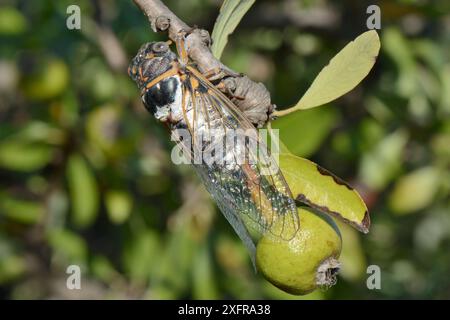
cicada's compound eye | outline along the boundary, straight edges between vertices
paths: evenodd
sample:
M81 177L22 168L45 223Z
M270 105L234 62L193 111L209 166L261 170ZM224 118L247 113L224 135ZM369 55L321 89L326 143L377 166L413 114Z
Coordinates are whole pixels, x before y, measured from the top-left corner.
M163 54L169 51L169 47L167 43L165 42L155 42L157 43L153 43L152 47L152 51L156 54Z

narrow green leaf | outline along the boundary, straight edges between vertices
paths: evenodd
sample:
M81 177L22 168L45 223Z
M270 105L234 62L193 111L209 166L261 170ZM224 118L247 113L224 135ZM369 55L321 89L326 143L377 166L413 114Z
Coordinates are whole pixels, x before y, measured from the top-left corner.
M351 225L360 231L365 233L369 232L370 220L367 208L357 191L342 180L316 164L306 159L298 157L288 153L283 153L279 155L280 167L295 199L311 207L342 220Z
M225 0L223 3L213 29L212 36L213 43L211 48L214 56L219 60L226 45L228 41L228 37L235 29L244 15L250 8L254 4L255 0Z
M127 241L125 246L125 250L123 250L123 264L126 272L133 282L146 283L152 273L159 262L159 258L155 260L155 257L160 257L161 253L159 239L157 233L151 230L139 230L138 232L134 232Z
M93 223L98 213L98 198L99 198L96 180L84 159L80 155L76 154L70 157L67 165L67 169L66 173L72 207L72 215L73 223L79 227L86 227Z
M6 194L0 194L0 216L5 216L17 222L28 224L32 224L36 223L40 221L44 215L44 208L41 203L19 199L13 198Z
M294 107L276 113L280 116L295 111L311 108L325 104L338 98L351 90L364 79L372 68L376 60L380 47L380 43L378 35L376 31L372 30L364 33L348 44L333 58L327 66L323 68L304 95Z
M20 139L13 139L0 143L0 167L2 167L10 170L28 172L38 170L40 169L49 163L53 157L54 152L54 148L48 145L41 143L34 143Z
M193 298L201 300L202 299L218 299L219 297L218 291L216 285L216 281L214 273L213 265L209 253L207 243L203 242L196 252L196 256L194 260L194 265L192 269L193 293Z

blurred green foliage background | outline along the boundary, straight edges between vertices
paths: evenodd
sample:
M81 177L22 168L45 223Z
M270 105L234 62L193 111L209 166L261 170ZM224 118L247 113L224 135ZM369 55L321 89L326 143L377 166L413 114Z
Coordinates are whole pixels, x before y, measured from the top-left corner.
M127 63L143 42L166 38L151 31L147 20L131 1L40 1L2 0L0 8L0 299L64 298L143 298L147 299L202 298L342 299L349 298L450 298L450 5L449 1L415 0L378 1L382 13L381 52L373 71L356 89L329 105L293 114L277 120L281 138L294 153L312 160L348 181L360 191L371 212L372 228L367 236L341 224L344 244L342 257L343 269L335 287L325 291L317 291L305 297L290 296L275 288L254 272L244 247L217 209L189 166L176 166L169 161L172 143L166 130L144 110L136 87L126 74ZM348 42L366 30L366 8L374 1L288 0L272 1L258 0L232 35L222 60L232 68L266 84L280 109L294 104L324 65ZM221 4L218 0L170 0L165 3L187 23L211 30ZM82 267L82 290L66 290L66 269L71 263ZM75 3L81 7L81 30L66 29L67 7ZM368 290L366 268L372 263L381 267L381 290Z

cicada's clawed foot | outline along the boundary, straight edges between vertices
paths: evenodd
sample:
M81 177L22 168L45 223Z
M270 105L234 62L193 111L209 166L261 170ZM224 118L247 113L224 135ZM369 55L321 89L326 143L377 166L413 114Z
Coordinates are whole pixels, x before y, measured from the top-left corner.
M193 32L199 28L195 25L194 26L186 30L184 29L179 30L178 32L178 36L184 38L188 37L190 34L195 33Z
M231 70L224 69L224 68L217 67L212 69L211 69L203 73L203 76L210 81L214 81L222 79L228 77L236 77L243 76L239 73L237 73Z
M200 39L203 44L209 48L212 44L212 40L210 35L208 31L204 29L199 28L199 27L195 25L187 30L182 29L178 32L179 36L185 39L190 36L190 35L195 33Z
M237 95L235 93L236 86L232 78L227 78L217 84L216 86L219 90L227 95L230 99L245 100L245 97Z

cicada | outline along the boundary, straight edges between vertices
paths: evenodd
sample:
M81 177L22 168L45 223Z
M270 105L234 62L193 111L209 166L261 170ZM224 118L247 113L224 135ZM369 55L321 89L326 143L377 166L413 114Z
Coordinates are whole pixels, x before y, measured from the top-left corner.
M186 50L183 36L179 36L176 42L177 54L170 50L170 42L158 42L146 43L141 47L129 66L128 72L139 88L144 106L157 120L166 124L170 129L177 144L193 161L192 165L219 208L248 249L254 262L255 242L259 236L269 234L284 240L291 239L299 229L299 220L295 201L282 173L254 126L232 101L213 84L210 75L202 74L189 59ZM244 132L243 137L235 132ZM272 169L267 172L268 165ZM273 229L275 222L278 227Z

